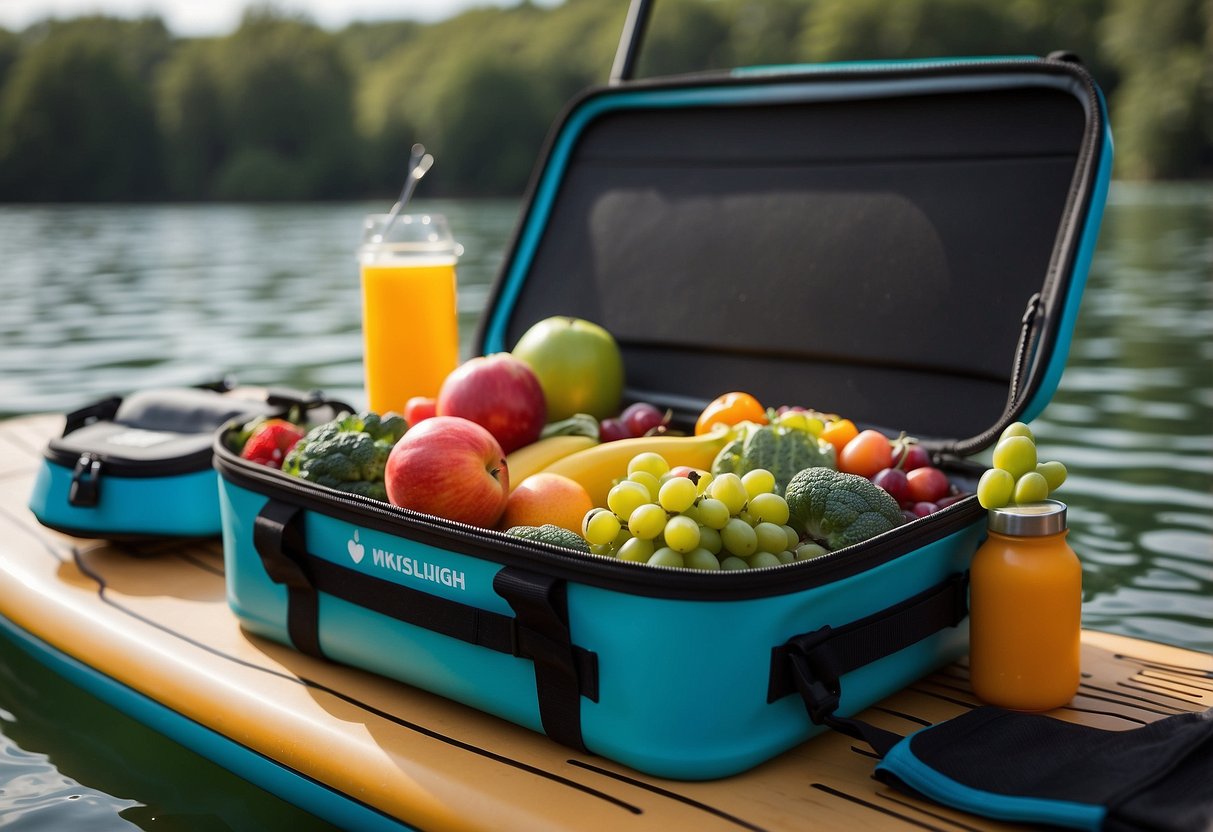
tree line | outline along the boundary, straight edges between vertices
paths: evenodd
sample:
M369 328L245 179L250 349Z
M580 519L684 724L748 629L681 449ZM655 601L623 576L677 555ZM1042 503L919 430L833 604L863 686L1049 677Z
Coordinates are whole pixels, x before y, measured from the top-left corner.
M262 4L249 6L234 33L214 38L176 38L158 17L48 19L19 32L0 29L0 201L301 200L385 196L397 188L409 146L422 140L439 158L425 185L428 195L514 195L523 190L549 126L574 93L607 80L627 1L567 0L561 5L474 9L444 21L359 23L328 32L302 16ZM1117 148L1117 177L1155 179L1208 176L1213 168L1213 2L1202 0L1020 0L1003 3L972 0L663 0L656 5L638 67L639 76L748 65L960 55L1039 54L1062 48L1080 55L1108 96Z

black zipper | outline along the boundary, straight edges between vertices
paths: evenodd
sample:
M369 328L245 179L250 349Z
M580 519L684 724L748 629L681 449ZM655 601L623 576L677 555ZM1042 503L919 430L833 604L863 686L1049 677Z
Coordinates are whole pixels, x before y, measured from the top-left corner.
M972 495L942 510L855 545L808 560L748 571L714 572L631 563L597 555L581 555L554 544L520 539L495 530L482 528L415 512L364 496L316 485L239 457L226 446L221 432L214 443L214 465L223 479L254 492L357 525L454 552L509 566L542 570L553 577L643 596L696 600L734 601L786 594L825 585L867 571L965 529L985 518L985 512Z
M99 462L104 475L127 478L152 478L185 475L204 471L212 466L212 451L210 447L182 456L150 460L139 460L90 451L72 450L54 446L52 442L44 451L44 458L57 465L73 470L83 456Z

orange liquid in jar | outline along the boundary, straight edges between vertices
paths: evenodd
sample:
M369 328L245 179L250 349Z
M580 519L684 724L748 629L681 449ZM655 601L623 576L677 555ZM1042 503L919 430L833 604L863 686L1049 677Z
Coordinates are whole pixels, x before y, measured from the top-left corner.
M970 597L970 668L972 689L984 702L1014 710L1045 711L1067 704L1077 692L1080 676L1081 594L1081 563L1066 541L1066 530L1057 533L1035 536L1008 535L992 531L972 561Z
M413 396L436 396L446 376L457 366L459 347L455 262L453 257L448 261L380 261L361 264L365 386L370 410L380 413L403 411L406 402Z

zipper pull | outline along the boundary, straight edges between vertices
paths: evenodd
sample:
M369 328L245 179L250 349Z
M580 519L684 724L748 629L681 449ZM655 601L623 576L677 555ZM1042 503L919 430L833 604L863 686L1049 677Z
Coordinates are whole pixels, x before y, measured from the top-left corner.
M102 464L100 459L97 455L90 453L84 453L78 460L72 475L72 482L69 490L68 501L70 505L83 508L94 507L98 504L100 496L100 484Z

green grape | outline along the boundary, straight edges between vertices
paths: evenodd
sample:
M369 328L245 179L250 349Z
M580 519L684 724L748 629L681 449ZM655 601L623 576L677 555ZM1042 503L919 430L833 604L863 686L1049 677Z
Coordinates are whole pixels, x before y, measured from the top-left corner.
M612 542L611 545L617 550L622 547L625 543L633 537L629 529L625 526L621 526L620 530Z
M735 517L745 522L752 527L756 525L759 521L748 509L744 509L736 514Z
M738 518L731 518L720 532L723 548L732 554L744 557L751 555L757 550L758 541L754 528L744 521Z
M819 544L810 541L798 545L794 552L796 560L807 560L819 557L828 553L828 550Z
M1050 461L1037 464L1036 471L1044 477L1048 485L1049 494L1059 488L1065 481L1068 475L1068 472L1064 464L1058 461Z
M1000 436L1000 440L1013 436L1020 436L1028 438L1035 444L1035 437L1029 426L1022 422L1014 422L1006 427Z
M1001 508L1009 504L1013 495L1015 486L1015 479L1011 473L1000 468L991 468L984 472L979 480L976 491L980 505L987 509Z
M749 568L760 568L780 565L781 563L776 555L768 551L759 551L748 558Z
M700 499L697 505L698 520L704 525L717 530L722 529L730 518L730 512L727 506L720 500L710 497L705 497Z
M714 479L714 475L708 471L697 471L697 483L696 481L697 494L701 496L707 491Z
M711 527L699 524L700 540L700 547L706 549L714 554L719 554L723 547L723 545L719 531Z
M668 547L664 547L656 551L647 561L649 565L681 568L685 566L685 560L682 554Z
M685 554L684 555L684 565L689 568L710 571L717 571L721 569L720 562L716 556L708 550L701 548L697 548Z
M657 479L670 470L668 463L660 454L653 452L643 452L635 456L630 460L627 470L629 477L637 471L646 471Z
M724 571L735 571L746 570L750 568L748 563L744 560L736 556L729 556L720 560L720 568Z
M609 544L591 544L589 548L591 553L597 555L610 557L614 557L616 553L613 547Z
M658 497L658 502L667 511L680 514L693 506L697 496L697 490L695 485L688 477L674 477L661 486Z
M775 476L768 470L759 468L748 471L740 478L750 499L760 494L773 493L775 486Z
M999 441L993 450L993 466L1009 472L1016 479L1029 472L1034 472L1037 464L1037 457L1036 446L1032 440L1024 436L1013 435Z
M699 525L693 519L679 515L669 519L666 523L663 534L666 542L666 546L682 553L689 552L699 547L700 541Z
M820 437L825 428L825 422L821 419L810 415L806 420L806 428L807 432L816 437Z
M583 522L583 537L592 545L606 545L612 543L621 530L621 523L614 513L607 509L597 508L590 511L586 516Z
M1048 483L1043 475L1032 470L1020 477L1015 483L1014 496L1015 503L1020 505L1040 501L1047 498L1049 491Z
M754 528L758 550L773 553L781 551L786 548L787 536L782 527L771 522L760 522Z
M667 514L659 505L648 503L638 507L629 518L628 523L629 530L635 537L651 540L661 534L667 520Z
M781 564L787 564L795 561L795 553L790 550L784 550L775 554Z
M639 507L652 501L646 486L626 479L612 487L608 493L607 502L608 507L624 522L628 522L633 512Z
M788 411L778 417L778 424L783 427L807 432L809 428L809 417L804 411Z
M788 525L784 525L783 529L787 538L787 550L794 551L800 542L800 536L794 528Z
M784 497L773 493L761 493L751 497L747 508L748 512L760 522L769 522L781 526L787 523L790 515L788 505Z
M661 485L657 477L645 470L638 470L629 474L628 480L639 483L647 489L651 500L656 501L661 487Z
M617 550L617 557L622 560L645 563L656 551L653 541L633 537Z
M724 503L731 515L735 515L742 511L748 499L748 494L740 477L732 473L725 473L716 477L711 486L710 492L712 497Z

